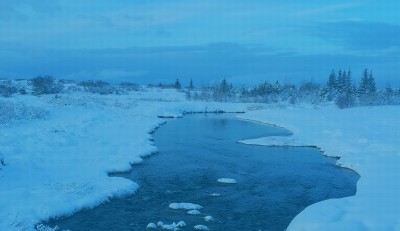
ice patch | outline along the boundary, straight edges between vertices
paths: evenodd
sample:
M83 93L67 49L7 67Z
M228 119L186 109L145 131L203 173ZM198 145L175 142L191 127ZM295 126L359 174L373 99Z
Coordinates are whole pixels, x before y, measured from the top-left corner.
M169 206L169 208L174 209L179 209L194 210L198 210L203 208L203 207L197 204L189 203L171 203Z
M197 215L201 214L201 212L197 210L191 210L187 212L188 214L193 215Z
M157 227L158 226L154 223L150 223L145 227L148 229L156 229Z
M159 226L161 227L165 224L161 221L158 221L160 222L157 222L157 226Z
M169 230L173 230L175 231L180 230L179 227L183 227L187 225L186 224L184 221L180 221L177 223L173 222L172 224L164 224L161 222L160 224L162 223L162 225L159 225L163 229ZM151 228L156 228L156 226L155 226ZM154 224L154 225L156 224L152 223L150 224Z
M204 220L208 222L215 220L214 219L212 216L208 215L204 217Z
M222 178L218 179L218 182L228 184L235 184L238 182L234 179L230 178Z
M203 225L198 225L194 226L194 229L203 230L209 230L209 228L207 226Z
M220 193L213 193L211 194L210 195L210 196L215 197L219 197L220 195Z

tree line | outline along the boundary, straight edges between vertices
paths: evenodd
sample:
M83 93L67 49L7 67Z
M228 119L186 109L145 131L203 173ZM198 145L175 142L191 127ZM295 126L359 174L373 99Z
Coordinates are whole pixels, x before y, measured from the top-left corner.
M319 84L312 81L304 81L298 85L291 83L285 83L265 81L258 84L252 87L235 87L224 78L218 84L202 86L196 86L192 79L187 86L183 86L178 78L172 83L149 84L148 87L169 88L184 92L188 100L193 100L229 102L248 102L271 103L287 102L293 104L305 102L315 104L329 102L334 102L339 108L347 108L359 105L371 105L400 104L400 89L394 89L388 84L385 88L377 89L376 82L372 70L365 69L361 74L358 81L354 78L351 70L332 70L328 76L324 84ZM125 82L118 84L111 84L104 81L95 81L91 80L76 82L69 80L58 80L50 76L38 76L28 81L31 88L30 90L26 89L26 85L13 84L10 80L0 82L0 96L9 97L15 94L31 94L35 95L56 94L63 92L80 91L85 91L90 93L107 95L108 94L126 94L130 91L137 91L141 89L140 84Z

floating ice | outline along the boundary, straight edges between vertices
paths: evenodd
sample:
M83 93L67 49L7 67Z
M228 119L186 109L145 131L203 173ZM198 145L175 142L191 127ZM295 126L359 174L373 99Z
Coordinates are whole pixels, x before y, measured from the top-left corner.
M164 229L177 231L178 229L179 231L179 229L176 223L174 222L171 224L165 224L161 227Z
M160 222L157 222L157 226L159 226L161 227L165 224L161 221L158 221Z
M193 229L204 230L209 230L207 226L203 225L197 225L193 227L195 228Z
M202 213L198 210L191 210L187 212L188 214L193 215L198 215Z
M157 227L158 226L154 223L149 223L146 228L149 229L156 229Z
M228 178L221 178L217 180L219 181L218 182L222 183L231 184L235 184L238 182L234 179Z
M221 196L220 195L220 193L213 193L211 194L210 195L210 196L217 197Z
M179 209L194 210L198 210L203 208L203 207L197 204L189 203L171 203L169 206L169 208L174 209Z
M178 227L182 227L186 226L186 223L183 221L179 221L177 224Z
M212 216L208 215L204 217L204 220L208 222L215 220L214 219Z

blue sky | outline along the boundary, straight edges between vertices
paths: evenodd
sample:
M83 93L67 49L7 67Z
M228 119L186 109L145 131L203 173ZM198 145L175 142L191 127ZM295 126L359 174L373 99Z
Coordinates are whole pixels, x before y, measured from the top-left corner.
M144 83L173 82L177 77L186 83L192 77L195 83L210 84L225 78L237 84L251 84L266 80L286 82L307 80L324 81L332 68L352 69L354 77L358 81L364 68L373 69L377 82L383 85L390 81L393 85L400 85L400 15L400 1L394 0L383 1L369 0L335 1L261 0L248 1L206 0L199 1L184 0L156 0L152 1L120 0L116 1L96 0L0 0L0 78L30 78L37 75L46 74L61 78L81 80L100 79L114 82L131 81Z

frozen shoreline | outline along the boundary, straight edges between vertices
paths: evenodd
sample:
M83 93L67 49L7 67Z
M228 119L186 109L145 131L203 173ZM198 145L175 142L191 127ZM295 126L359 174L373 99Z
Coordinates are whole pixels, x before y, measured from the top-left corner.
M0 151L5 164L0 171L0 197L8 200L0 200L0 230L34 230L34 225L51 217L70 215L77 210L93 207L110 199L134 193L138 186L136 183L124 178L107 176L112 172L122 172L131 170L131 164L140 163L144 157L157 151L151 133L164 122L159 116L179 117L188 112L212 112L216 111L243 112L249 104L228 104L209 102L187 102L183 93L167 90L167 93L161 92L171 98L164 101L155 101L138 99L138 94L143 97L144 92L134 92L129 95L112 95L106 96L81 93L62 94L57 99L52 95L38 97L30 96L19 96L5 100L17 104L23 104L30 108L40 108L48 112L48 116L43 119L18 120L12 121L6 126L0 127ZM146 92L146 98L159 97L160 92Z
M339 156L338 165L353 169L361 175L358 185L357 194L353 197L338 199L333 199L317 203L308 207L297 216L289 225L288 230L298 231L329 230L360 230L395 231L400 230L400 212L398 195L400 195L400 186L397 180L400 176L398 169L400 162L400 145L397 140L399 136L400 125L397 120L400 116L400 110L399 106L363 107L342 110L328 106L319 108L307 108L295 107L284 109L263 110L251 112L238 116L239 118L253 120L286 128L293 132L293 137L270 137L241 141L248 144L267 145L310 145L320 147L326 156Z
M182 117L185 113L222 111L229 112L247 112L237 116L238 118L271 124L288 129L294 135L287 137L264 137L239 142L255 145L271 145L318 146L329 156L340 156L339 165L353 169L361 175L356 196L348 198L327 200L313 205L307 208L292 221L288 230L384 230L400 230L400 219L395 215L400 214L400 209L397 197L400 193L400 186L395 183L400 176L397 169L400 164L400 145L397 141L400 129L399 121L400 111L398 106L391 106L340 110L332 106L314 107L275 107L254 111L247 111L253 104L202 102L186 101L183 94L170 91L161 93L167 98L163 101L149 100L153 97L160 97L158 92L145 92L146 100L143 100L143 92L120 96L105 96L86 94L63 94L57 99L50 95L41 97L21 96L5 100L17 105L22 103L29 107L40 108L50 113L43 119L37 119L13 121L7 126L0 127L0 155L4 162L0 170L0 196L8 200L0 200L0 230L34 230L34 225L51 217L70 214L82 208L89 208L105 202L110 198L134 193L138 186L133 182L119 177L109 177L107 173L127 171L131 168L131 164L140 163L143 157L156 151L151 133L165 121L159 117Z

